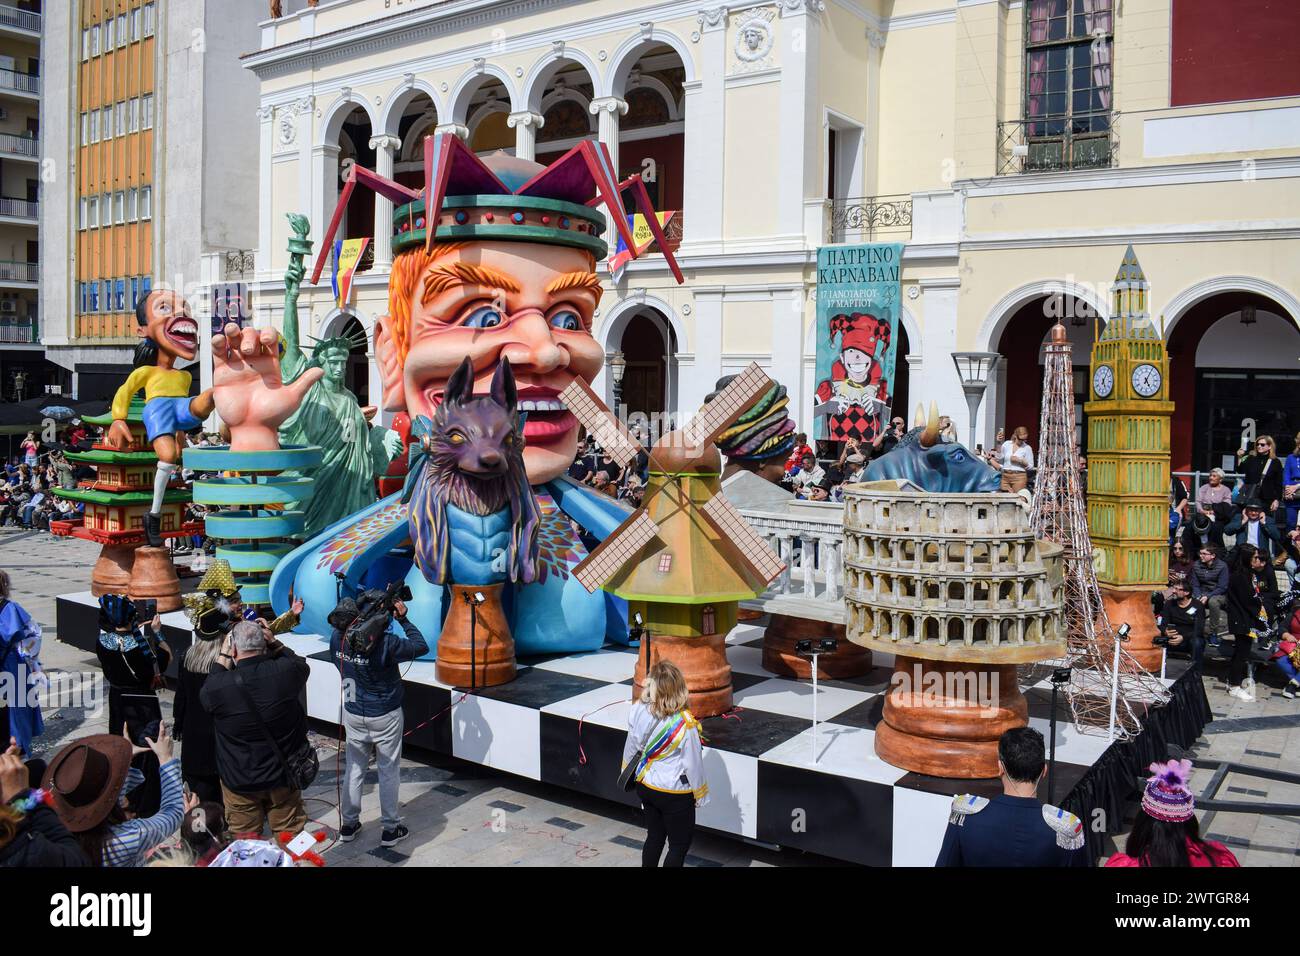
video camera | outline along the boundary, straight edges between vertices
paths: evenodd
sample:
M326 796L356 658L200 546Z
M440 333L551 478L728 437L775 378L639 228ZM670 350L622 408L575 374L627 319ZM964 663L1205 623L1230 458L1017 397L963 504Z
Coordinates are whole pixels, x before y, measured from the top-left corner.
M327 617L327 622L335 629L341 632L344 643L352 654L364 654L369 652L376 640L388 630L394 615L394 604L399 601L408 601L412 599L412 591L402 580L390 583L385 589L369 589L360 593L356 599L344 598Z

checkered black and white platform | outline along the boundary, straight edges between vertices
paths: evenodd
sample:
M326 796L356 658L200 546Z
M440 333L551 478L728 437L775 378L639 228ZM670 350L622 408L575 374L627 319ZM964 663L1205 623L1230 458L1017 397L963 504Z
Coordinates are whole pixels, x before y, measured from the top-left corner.
M814 746L812 682L774 677L760 667L763 627L742 623L728 636L728 657L733 673L735 712L702 721L706 742L704 757L711 801L697 813L698 824L731 835L875 866L931 866L938 854L953 793L1000 793L997 781L958 781L924 776L895 768L875 756L874 738L893 661L876 653L874 670L859 679L820 681L817 696L818 724ZM433 662L416 661L403 666L408 744L633 806L637 800L616 786L631 701L636 648L609 647L595 652L520 661L515 682L468 693L437 682ZM307 707L312 718L330 724L339 723L341 682L322 636L293 634L283 640L311 663ZM1078 733L1071 724L1062 694L1056 733L1056 796L1059 804L1111 745L1105 737ZM97 605L88 591L59 598L58 633L68 643L93 649ZM1026 689L1032 726L1049 733L1051 686L1044 681ZM164 615L164 632L177 652L189 645L190 629L183 613Z

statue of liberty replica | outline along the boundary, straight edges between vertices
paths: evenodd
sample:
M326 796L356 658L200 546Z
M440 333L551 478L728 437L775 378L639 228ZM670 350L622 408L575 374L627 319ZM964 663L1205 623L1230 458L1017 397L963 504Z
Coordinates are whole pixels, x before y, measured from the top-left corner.
M283 384L289 384L310 367L323 367L325 375L309 389L297 411L279 427L280 445L319 446L324 452L323 462L313 471L315 492L307 503L303 541L312 538L336 522L376 501L376 477L383 474L391 461L403 451L401 437L391 429L370 426L368 419L376 413L373 405L362 410L355 395L346 387L345 376L350 350L366 341L336 336L316 342L309 356L301 349L297 304L301 283L305 275L304 256L311 252L308 218L295 214L288 214L293 236L289 242L290 262L285 275L284 321L283 325L284 349L280 365Z

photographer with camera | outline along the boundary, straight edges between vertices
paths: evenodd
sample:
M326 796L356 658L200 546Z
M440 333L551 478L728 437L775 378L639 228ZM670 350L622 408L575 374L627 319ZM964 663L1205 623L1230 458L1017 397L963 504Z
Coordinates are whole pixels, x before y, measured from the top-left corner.
M332 627L330 653L339 666L344 692L343 723L346 734L346 783L342 796L340 840L349 843L360 830L362 785L372 748L376 757L383 830L379 845L391 848L409 834L399 815L399 777L404 724L400 664L420 657L429 651L427 642L408 617L405 602L412 594L407 586L395 584L384 590L366 590L355 600L346 597L327 618ZM394 620L404 633L402 637L389 630Z
M282 643L259 621L240 620L233 626L199 694L199 703L214 718L217 764L228 826L236 838L258 839L267 821L277 839L281 834L296 835L308 822L301 791L312 782L318 769L315 752L308 741L306 713L301 699L309 674L309 664Z
M1171 596L1166 600L1158 591L1153 597L1160 634L1153 640L1154 645L1189 651L1194 666L1201 667L1204 651L1203 625L1206 617L1205 609L1192 599L1189 585L1183 580L1175 580L1170 586Z

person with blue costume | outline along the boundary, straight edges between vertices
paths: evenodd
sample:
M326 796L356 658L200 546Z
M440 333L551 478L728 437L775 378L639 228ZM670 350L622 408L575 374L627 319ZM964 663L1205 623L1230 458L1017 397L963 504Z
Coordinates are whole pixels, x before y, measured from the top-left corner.
M12 737L24 753L30 755L33 738L45 732L40 705L34 702L35 693L44 680L39 660L42 630L19 603L13 602L10 596L11 583L7 572L0 569L0 683L0 750L6 748Z
M426 190L418 192L358 169L357 178L395 201L388 313L377 320L374 337L386 411L405 414L420 427L434 418L453 374L468 358L471 394L485 395L502 358L508 361L517 385L517 409L523 421L524 465L536 504L536 573L507 583L502 601L519 656L596 650L608 639L627 642L626 603L599 590L590 594L570 572L587 555L578 528L601 541L631 514L630 507L566 476L580 439L580 425L560 396L576 379L589 384L603 368L604 349L591 332L603 290L595 265L607 255L604 215L588 203L594 195L606 204L620 233L631 231L607 155L599 144L584 141L548 167L500 153L480 159L455 137L439 134L426 141ZM329 527L281 561L271 579L272 604L278 609L295 593L307 602L302 629L328 635L325 615L338 599L403 577L412 590L408 613L435 648L448 603L437 573L420 567L419 541L426 517L394 495ZM637 180L629 187L640 203L645 190ZM413 434L407 445L416 457L419 436ZM463 575L493 570L463 567ZM665 249L669 268L680 273ZM458 560L470 560L472 546Z

